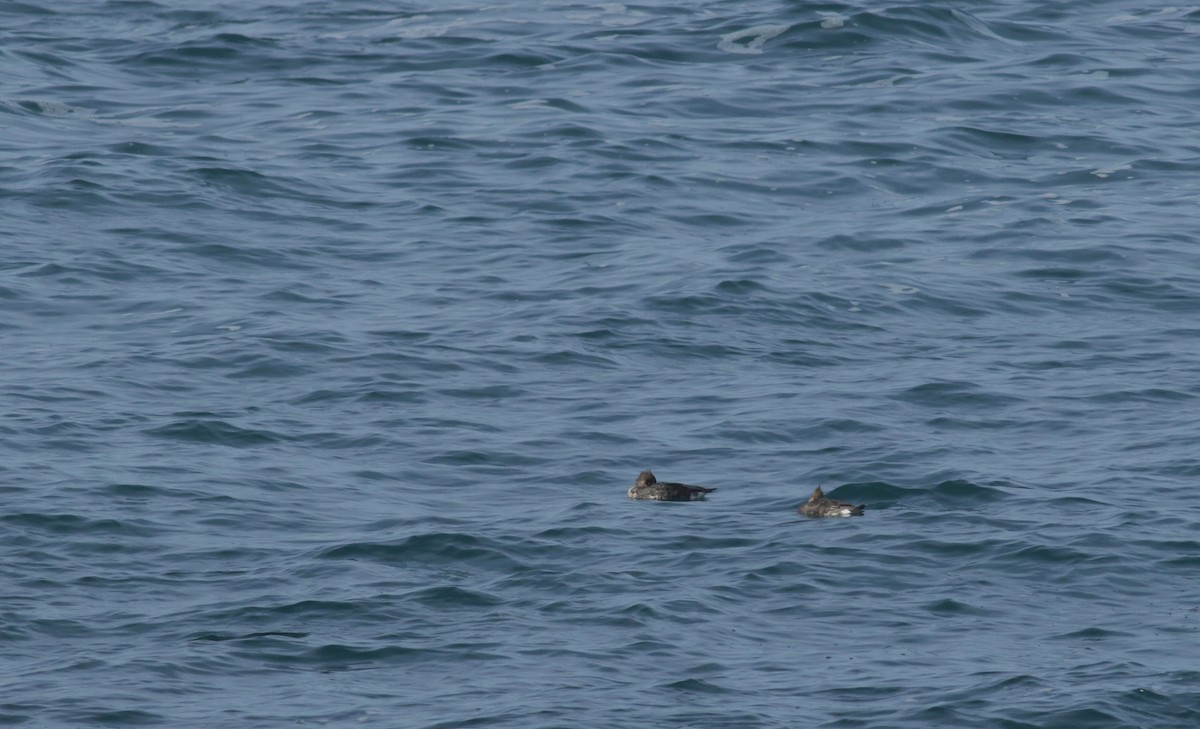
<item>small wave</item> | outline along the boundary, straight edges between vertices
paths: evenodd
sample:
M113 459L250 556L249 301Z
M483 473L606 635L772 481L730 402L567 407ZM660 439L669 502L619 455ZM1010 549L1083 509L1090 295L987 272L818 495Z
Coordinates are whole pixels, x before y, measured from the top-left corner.
M463 608L489 607L499 605L505 602L502 598L482 591L471 590L451 585L425 588L403 595L405 599L413 600L429 606L448 609Z
M191 443L198 443L238 447L247 447L284 442L291 438L268 430L238 427L223 420L207 418L187 418L167 425L149 429L143 432L154 437Z
M1084 629L1049 637L1052 640L1073 640L1098 641L1113 638L1127 638L1132 637L1130 633L1115 631L1097 627L1090 627Z
M157 713L140 710L116 710L110 711L79 713L70 717L72 722L77 721L82 725L95 725L121 727L130 726L147 726L169 724L168 717Z
M306 632L282 631L260 631L242 634L222 633L202 633L192 636L189 640L203 642L219 642L253 640L265 638L277 638L300 639L307 638L310 634Z
M982 616L994 615L995 611L986 610L953 598L945 598L924 606L926 610L940 617L965 616L977 617Z
M985 408L990 409L1020 402L1019 398L986 391L974 383L962 381L942 381L927 383L909 388L894 396L896 399L941 411L950 408L966 408L974 412Z
M476 650L462 650L394 645L386 645L378 647L366 647L341 644L328 644L298 652L271 651L259 649L252 651L238 651L245 658L278 664L310 666L326 670L353 670L380 665L398 665L450 658L460 660L497 659L501 656Z
M705 680L704 679L685 679L663 684L661 688L687 692L706 694L722 694L729 693L730 690Z
M128 537L149 537L159 533L159 529L150 526L144 522L134 524L130 521L107 518L96 519L70 514L18 513L0 516L0 522L13 527L22 527L56 535L106 535Z
M411 536L398 543L390 544L370 542L351 543L324 550L319 556L326 559L364 560L400 566L419 564L432 566L445 565L486 567L510 573L524 567L493 540L461 533L432 533Z

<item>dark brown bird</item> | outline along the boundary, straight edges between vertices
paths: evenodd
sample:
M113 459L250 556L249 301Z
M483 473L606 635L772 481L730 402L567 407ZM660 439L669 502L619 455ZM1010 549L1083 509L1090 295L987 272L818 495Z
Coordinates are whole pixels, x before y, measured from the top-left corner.
M703 500L707 494L717 489L677 483L658 482L652 471L646 470L639 475L635 483L628 491L628 498L638 500L684 501Z
M834 517L864 515L865 504L854 505L825 497L822 488L818 486L807 501L798 508L800 514L810 517Z

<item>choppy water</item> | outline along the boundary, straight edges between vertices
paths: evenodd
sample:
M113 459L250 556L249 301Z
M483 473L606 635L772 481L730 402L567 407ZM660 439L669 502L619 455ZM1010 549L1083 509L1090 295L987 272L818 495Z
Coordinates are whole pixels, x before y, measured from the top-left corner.
M32 726L709 727L1196 727L1200 722L1197 398L1200 394L1200 9L1128 2L820 3L746 1L674 3L84 2L0 2L0 495L0 724ZM706 503L631 503L623 494L641 469L720 489ZM807 521L794 508L819 483L836 498L869 503L865 518Z

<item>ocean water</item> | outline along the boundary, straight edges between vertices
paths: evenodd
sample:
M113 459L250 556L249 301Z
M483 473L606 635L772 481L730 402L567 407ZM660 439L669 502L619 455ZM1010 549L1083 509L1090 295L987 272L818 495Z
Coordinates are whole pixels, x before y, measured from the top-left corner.
M1200 430L1200 8L1135 2L538 2L20 0L0 4L0 726L538 728L1188 728L1200 726ZM640 470L719 489L704 503L634 503L624 493ZM861 519L805 520L794 509L815 487L869 507Z

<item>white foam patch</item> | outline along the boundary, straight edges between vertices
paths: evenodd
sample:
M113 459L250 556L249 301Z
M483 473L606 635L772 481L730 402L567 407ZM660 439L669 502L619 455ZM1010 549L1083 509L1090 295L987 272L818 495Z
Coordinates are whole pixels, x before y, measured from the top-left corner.
M849 17L836 12L818 11L818 15L823 16L819 26L825 29L835 29L843 27Z
M864 87L869 88L888 88L892 87L898 82L911 78L907 75L899 75L888 78L874 81L863 84Z
M69 117L73 116L90 119L94 116L93 112L79 107L72 106L56 101L32 100L11 100L5 99L0 103L15 110L34 113L49 117Z
M98 124L118 125L125 126L149 128L195 128L198 124L176 122L172 121L165 121L148 117L138 117L117 119L113 118L89 117L88 121Z
M118 118L98 116L94 111L81 107L72 106L54 101L0 99L0 105L20 112L37 114L48 117L81 119L90 123L142 127L190 127L196 125L164 121L148 117L134 117ZM202 105L186 105L177 107L167 107L166 110L197 108L206 108Z
M1126 164L1124 165L1116 166L1108 168L1104 168L1093 170L1090 173L1100 178L1106 178L1120 171L1132 169L1132 164Z
M400 38L409 39L417 39L443 36L451 30L468 25L468 21L464 19L453 20L446 22L427 22L431 19L426 15L417 15L412 17L393 20L384 25L381 30L385 35L391 33Z
M144 319L152 319L170 316L184 311L184 308L174 308L172 309L145 314L128 313L121 315L124 317L130 317L139 316Z
M980 34L995 40L1011 45L1015 45L1015 42L998 34L992 30L981 20L974 16L956 9L951 9L951 14L957 19L965 25Z
M791 27L787 25L760 25L724 35L717 46L719 50L732 53L747 54L761 54L763 45L771 39L781 34ZM747 38L751 39L745 43L739 42Z
M433 19L430 15L421 14L394 19L380 25L353 31L328 34L319 37L342 40L352 37L364 37L372 39L390 38L413 39L440 37L455 29L468 26L473 21L463 18L442 21Z

